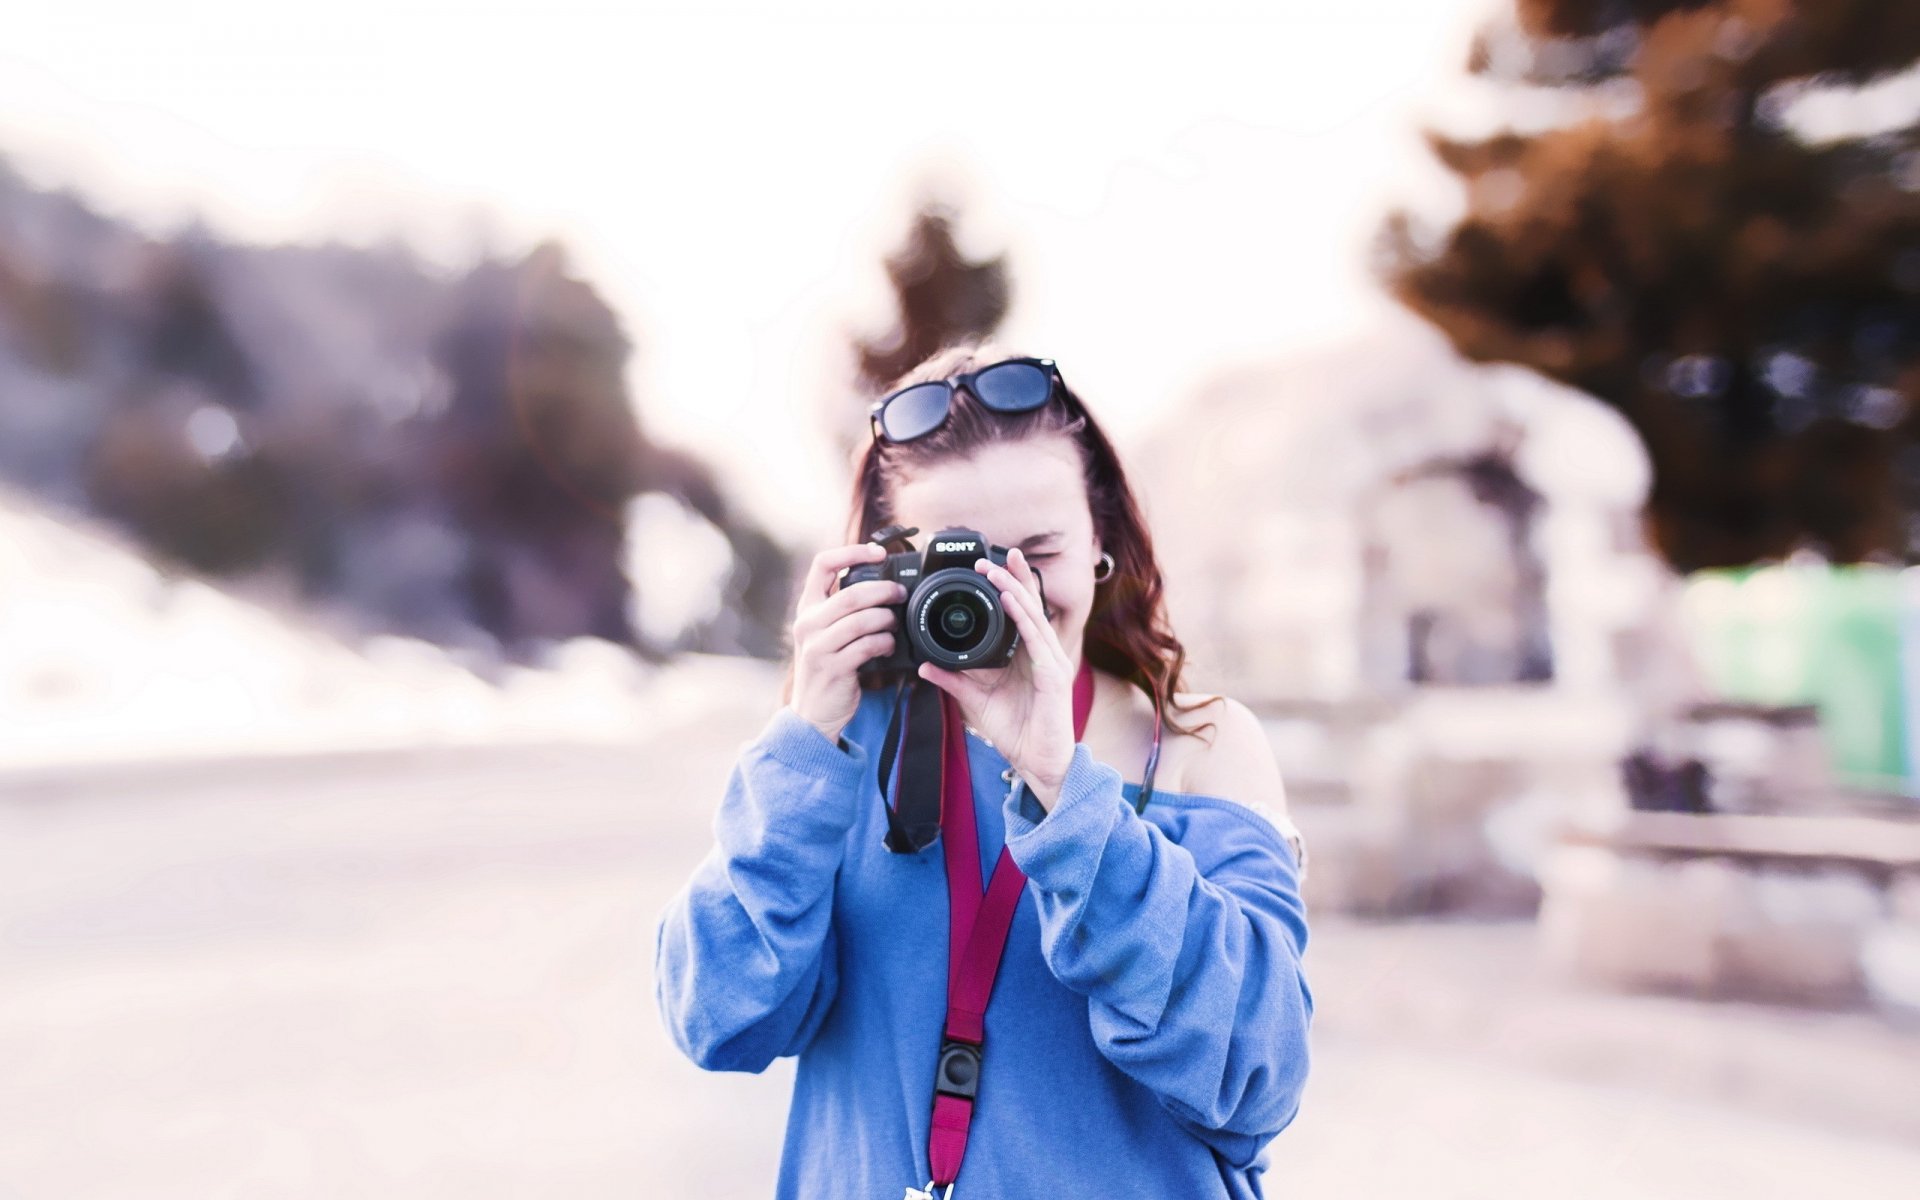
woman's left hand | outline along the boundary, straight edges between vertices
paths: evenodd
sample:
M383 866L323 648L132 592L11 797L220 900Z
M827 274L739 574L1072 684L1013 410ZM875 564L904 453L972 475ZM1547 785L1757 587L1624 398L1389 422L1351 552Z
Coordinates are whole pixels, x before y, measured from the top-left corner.
M1003 668L954 671L924 662L917 673L955 698L968 725L994 744L1049 812L1075 750L1072 698L1074 668L1044 612L1039 586L1023 553L1015 548L1009 552L1009 569L982 557L974 565L998 589L1003 605L1015 622L1023 644L1011 664Z

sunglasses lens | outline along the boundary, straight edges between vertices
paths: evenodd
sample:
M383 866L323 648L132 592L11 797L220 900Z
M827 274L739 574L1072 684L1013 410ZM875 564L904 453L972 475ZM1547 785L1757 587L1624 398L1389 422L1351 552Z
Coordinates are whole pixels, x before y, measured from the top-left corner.
M1051 376L1043 367L1030 363L1007 363L989 367L974 380L974 390L984 405L999 412L1020 412L1040 408L1048 399L1052 390Z
M895 396L881 412L882 431L893 441L900 442L919 437L938 427L946 417L950 392L945 384L936 382L917 385L906 389Z

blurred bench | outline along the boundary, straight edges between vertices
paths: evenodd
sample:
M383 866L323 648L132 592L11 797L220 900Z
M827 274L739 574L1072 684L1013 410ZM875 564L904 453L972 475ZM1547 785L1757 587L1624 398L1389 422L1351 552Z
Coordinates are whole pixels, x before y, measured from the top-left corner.
M1759 861L1842 864L1881 868L1891 871L1920 867L1920 819L1875 818L1867 816L1809 815L1707 814L1628 811L1602 822L1590 820L1567 825L1560 834L1562 843L1609 847L1625 852L1681 858L1711 855Z
M1563 825L1542 869L1541 938L1545 959L1571 977L1622 988L1682 991L1702 996L1768 998L1802 1003L1852 1005L1871 998L1891 1013L1920 1012L1920 818L1853 814L1698 814L1627 810Z

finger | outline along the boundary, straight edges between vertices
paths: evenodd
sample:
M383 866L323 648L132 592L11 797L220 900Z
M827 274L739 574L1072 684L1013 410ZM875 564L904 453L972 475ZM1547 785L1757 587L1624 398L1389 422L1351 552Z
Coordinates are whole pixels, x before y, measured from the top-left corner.
M985 562L990 567L996 567L1017 579L1024 588L1038 596L1039 587L1035 570L1022 551L1015 549L1009 550L1007 562L1003 564L994 563L989 559L978 559L976 563Z
M795 623L803 632L827 628L855 612L899 602L905 598L905 586L889 580L865 580L838 591L802 610Z
M1032 591L1023 589L1015 594L1028 619L1022 634L1041 646L1044 654L1050 654L1054 663L1063 673L1070 664L1057 632L1045 615L1041 599Z
M1004 566L984 558L976 560L976 569L986 576L988 581L1005 597L1005 593L1010 592L1022 599L1027 599L1032 596L1026 584ZM1029 611L1037 611L1037 605L1032 605Z
M885 555L885 548L876 543L864 542L855 544L832 547L822 551L813 558L802 592L801 604L817 601L831 593L831 585L837 575L843 568L865 562L877 562Z
M1049 624L1036 613L1034 600L1017 588L1003 588L1001 592L1002 602L1008 610L1028 648L1029 657L1036 668L1064 673L1067 659Z
M1031 590L1030 583L1013 572L1009 567L985 558L976 559L975 567L998 587L1006 588L1010 579L1022 589ZM1019 553L1015 551L1010 554Z
M858 637L833 653L832 657L839 668L856 667L870 660L891 653L894 644L892 631L887 630Z
M846 615L831 623L815 635L819 647L826 653L835 653L857 639L877 632L893 630L898 623L897 615L888 608L865 608Z
M977 710L983 697L983 690L979 682L968 677L978 672L957 672L923 661L917 668L917 674L952 695L961 705L964 710Z
M1016 548L1009 552L1009 567L1030 591L1037 602L1036 609L1044 619L1050 620L1050 615L1042 584L1037 569L1033 567L1024 552Z
M1032 647L1030 653L1039 661L1047 661L1057 665L1066 662L1066 656L1050 623L1045 620L1037 597L1007 569L996 564L988 563L987 575L1000 591L1003 602L1015 619L1016 626Z
M1037 596L1039 591L1033 568L1023 551L1017 548L1009 550L1007 569Z

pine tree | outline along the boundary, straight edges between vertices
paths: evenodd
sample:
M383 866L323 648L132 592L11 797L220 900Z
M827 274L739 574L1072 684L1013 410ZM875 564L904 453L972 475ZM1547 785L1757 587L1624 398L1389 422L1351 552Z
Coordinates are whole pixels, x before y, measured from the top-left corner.
M885 270L898 301L899 323L882 341L856 340L857 393L863 400L849 427L847 449L867 437L866 406L882 389L937 351L962 339L994 333L1009 309L1009 285L1005 254L977 262L965 259L953 235L959 214L952 204L932 198L918 206L904 246L886 259Z
M1467 186L1467 213L1437 237L1401 211L1382 230L1380 270L1396 297L1440 328L1469 360L1523 364L1616 406L1644 438L1654 469L1648 516L1651 538L1676 569L1752 564L1808 547L1840 562L1920 559L1920 158L1920 125L1819 141L1793 118L1793 102L1815 87L1864 85L1913 67L1920 58L1920 3L1894 0L1516 0L1516 20L1489 26L1476 40L1467 68L1491 81L1585 99L1589 115L1545 129L1463 140L1428 131L1429 146Z

